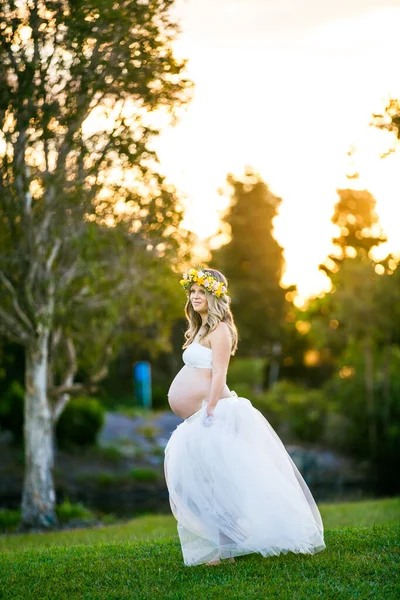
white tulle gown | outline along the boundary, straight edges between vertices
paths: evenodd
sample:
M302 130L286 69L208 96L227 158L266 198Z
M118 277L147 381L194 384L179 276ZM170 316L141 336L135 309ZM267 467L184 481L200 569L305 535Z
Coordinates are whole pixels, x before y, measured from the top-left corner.
M192 415L175 429L165 449L165 473L169 494L171 509L176 519L185 565L198 565L212 560L259 552L264 557L290 552L313 554L325 548L321 516L308 487L275 431L259 411L253 407L250 401L231 392L231 396L218 400L212 426L205 426L206 404L204 400L201 409ZM184 359L186 363L207 364L211 357L203 350L212 351L194 343L185 350Z

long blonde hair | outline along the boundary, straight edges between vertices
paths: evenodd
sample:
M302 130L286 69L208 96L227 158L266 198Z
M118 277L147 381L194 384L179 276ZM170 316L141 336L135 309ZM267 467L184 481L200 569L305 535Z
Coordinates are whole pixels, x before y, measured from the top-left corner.
M218 326L221 321L227 324L231 335L231 355L235 354L238 343L238 333L234 321L232 312L230 306L231 301L230 297L226 295L219 297L207 292L208 310L207 320L203 327L203 331L199 335L199 340L203 339ZM185 307L185 313L188 323L188 327L185 333L185 342L182 347L185 348L193 342L202 327L202 318L194 309L190 300L190 288L188 292L188 298ZM211 275L219 281L223 282L226 287L228 287L227 281L224 275L216 269L210 268L203 268L204 273Z

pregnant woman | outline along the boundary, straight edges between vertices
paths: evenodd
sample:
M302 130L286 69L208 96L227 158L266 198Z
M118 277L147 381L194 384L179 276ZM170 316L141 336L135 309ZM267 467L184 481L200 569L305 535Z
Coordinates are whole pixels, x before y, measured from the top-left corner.
M180 282L187 294L185 313L188 321L183 354L184 365L171 384L168 395L171 410L185 420L173 432L165 450L165 473L169 494L171 509L176 519L185 565L218 564L224 558L233 562L235 556L258 552L265 557L289 552L313 554L325 548L321 517L311 493L280 439L268 422L248 399L239 397L226 386L226 379L230 356L236 352L238 337L231 310L226 278L217 269L189 269Z

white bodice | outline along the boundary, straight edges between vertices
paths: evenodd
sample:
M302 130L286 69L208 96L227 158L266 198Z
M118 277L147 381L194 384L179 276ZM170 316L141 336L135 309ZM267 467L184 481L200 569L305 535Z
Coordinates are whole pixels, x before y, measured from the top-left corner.
M184 351L182 355L183 362L188 366L198 368L212 369L212 350L196 342L192 342Z

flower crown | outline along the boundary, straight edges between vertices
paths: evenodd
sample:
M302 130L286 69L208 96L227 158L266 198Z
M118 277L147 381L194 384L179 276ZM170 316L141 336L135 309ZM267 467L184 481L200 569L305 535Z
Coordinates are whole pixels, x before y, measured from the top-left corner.
M223 297L226 295L227 289L225 285L210 274L205 272L200 268L197 269L193 268L183 274L183 278L180 280L180 284L184 287L185 290L189 290L192 284L195 283L202 286L209 292L214 295L218 297Z

